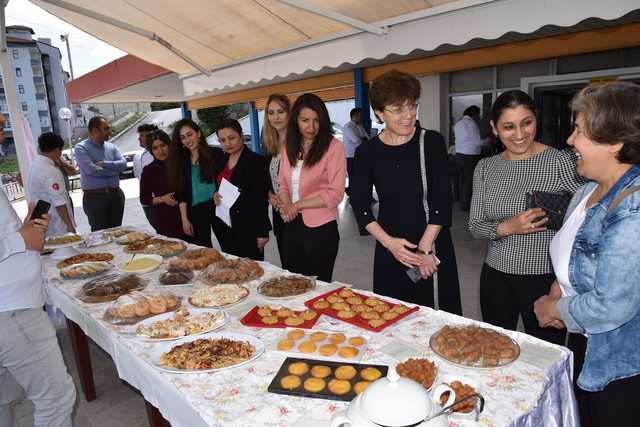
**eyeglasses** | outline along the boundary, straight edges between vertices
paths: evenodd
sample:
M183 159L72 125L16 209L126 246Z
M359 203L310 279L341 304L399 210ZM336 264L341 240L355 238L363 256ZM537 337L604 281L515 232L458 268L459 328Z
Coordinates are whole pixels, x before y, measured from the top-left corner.
M419 102L415 102L411 103L408 107L404 107L393 110L390 110L386 108L383 109L393 114L397 117L402 117L407 111L411 114L415 114L415 112L417 112L419 108Z
M111 127L105 127L101 128L102 130L107 131L111 131Z

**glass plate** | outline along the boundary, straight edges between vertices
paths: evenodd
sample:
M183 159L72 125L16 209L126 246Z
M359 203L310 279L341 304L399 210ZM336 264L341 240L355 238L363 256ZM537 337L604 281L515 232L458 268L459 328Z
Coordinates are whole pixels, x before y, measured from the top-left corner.
M282 275L284 276L279 276L264 281L258 285L257 290L258 294L265 298L277 300L291 299L299 297L308 294L316 289L316 280L305 276L297 275ZM272 280L284 278L285 277L299 277L308 280L312 283L312 287L305 292L300 294L285 296L268 296L263 293L263 286Z
M503 363L501 360L497 366L481 366L482 356L476 365L471 365L457 362L446 359L439 351L439 346L434 343L435 338L439 335L443 328L431 335L429 342L430 347L437 356L446 362L466 369L483 370L493 370L500 369L511 364L518 359L520 352L520 346L516 341L504 334L490 328L483 328L490 332L496 332L510 339L514 343L515 351L515 357L508 359ZM452 329L453 327L460 328L464 328L467 326L459 325L449 325ZM471 327L476 325L467 325Z
M225 310L211 309L189 308L189 313L196 316L199 314L207 312L211 313L221 311L225 313L225 319L221 322L215 325L212 328L202 332L181 337L159 338L145 338L135 332L139 325L149 325L155 322L160 321L174 317L175 312L163 313L146 319L139 322L132 326L130 331L128 333L131 338L142 341L151 342L173 341L186 338L199 336L200 335L205 334L220 328L229 322L231 314Z
M225 333L209 334L188 337L175 341L165 343L153 350L149 358L149 363L158 370L175 374L186 373L204 373L232 369L250 362L256 359L264 352L265 348L264 343L259 339L250 335L235 333ZM188 370L169 367L161 363L159 358L163 353L171 351L173 347L186 343L192 342L198 339L220 339L225 338L237 341L247 341L257 349L254 352L248 360L229 366L219 368L199 370Z

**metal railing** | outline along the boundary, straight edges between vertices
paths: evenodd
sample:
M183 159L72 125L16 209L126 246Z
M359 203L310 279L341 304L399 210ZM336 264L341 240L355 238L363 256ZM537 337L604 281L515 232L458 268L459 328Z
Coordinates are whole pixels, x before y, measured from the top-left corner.
M7 194L10 201L11 201L25 197L24 188L17 182L12 182L7 184L3 184L5 191Z

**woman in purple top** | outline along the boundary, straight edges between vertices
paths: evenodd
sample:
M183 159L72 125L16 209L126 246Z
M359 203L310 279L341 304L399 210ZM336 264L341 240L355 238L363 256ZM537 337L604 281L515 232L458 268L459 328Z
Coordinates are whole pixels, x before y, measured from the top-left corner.
M140 183L140 200L142 205L154 206L156 211L156 232L165 236L183 239L184 235L179 207L176 194L171 191L166 181L166 172L165 163L169 155L170 137L160 129L147 134L147 146L155 161L144 167Z

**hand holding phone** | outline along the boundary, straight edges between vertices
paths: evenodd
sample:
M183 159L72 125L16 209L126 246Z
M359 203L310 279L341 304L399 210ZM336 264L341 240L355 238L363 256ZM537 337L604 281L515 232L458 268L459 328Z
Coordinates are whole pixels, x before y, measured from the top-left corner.
M416 283L422 279L422 274L421 274L419 266L415 266L412 268L407 270L406 273L413 282L414 283ZM433 256L436 266L438 266L441 262L434 253L431 255Z
M30 220L43 219L43 215L48 213L49 210L51 206L51 204L43 200L39 200L36 205L34 210L32 213Z

